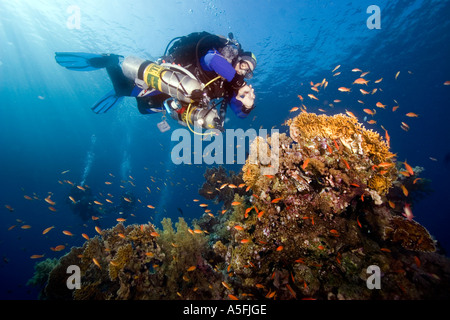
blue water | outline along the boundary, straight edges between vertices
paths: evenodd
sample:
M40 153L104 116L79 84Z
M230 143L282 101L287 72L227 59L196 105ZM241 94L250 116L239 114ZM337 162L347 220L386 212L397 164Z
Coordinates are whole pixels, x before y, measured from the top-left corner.
M45 258L58 257L84 242L81 232L94 237L96 222L104 229L114 225L119 214L110 214L97 221L83 220L71 211L67 199L71 186L63 180L87 184L95 195L111 193L115 202L125 191L129 191L142 202L128 218L127 223L158 223L165 216L176 220L181 210L188 221L203 214L191 199L200 198L198 191L204 181L203 174L208 165L174 165L170 158L171 147L170 132L160 133L155 125L161 120L160 115L140 115L133 99L129 98L106 114L95 115L89 107L112 87L105 71L75 72L64 69L55 63L54 51L107 52L155 59L162 54L169 40L198 30L225 35L232 31L244 48L255 53L259 63L252 81L256 94L256 108L245 121L228 114L227 128L284 128L280 125L292 115L288 111L301 103L296 95L301 94L309 111L316 112L322 107L330 114L352 111L362 122L366 114L361 110L365 107L377 108L376 125L365 125L385 135L381 125L389 131L392 150L400 160L425 169L420 177L431 179L434 192L413 205L414 219L426 227L448 252L450 248L448 199L450 174L450 87L443 84L450 79L450 1L444 1L188 1L91 1L83 0L71 1L1 0L0 5L0 244L0 299L36 299L39 289L25 285L33 273L32 254L45 254ZM382 88L375 95L362 96L355 84L350 95L339 92L337 87L349 87L359 74L351 71L354 67L368 72L369 88ZM370 15L365 10L374 3L381 9L381 29L368 29L366 22ZM321 82L324 77L330 84L318 95L319 101L309 100L310 82ZM73 4L80 9L80 29L69 29L67 23L73 13L67 10ZM52 212L44 200L50 193L57 212ZM63 243L67 249L54 253L49 248ZM378 100L387 105L385 110L374 107ZM239 172L241 165L226 165L228 169ZM407 111L419 114L419 118L406 118ZM399 127L402 121L410 126L408 133ZM341 75L333 77L332 71L338 64ZM41 231L50 226L56 227L44 236ZM336 99L343 100L332 108L328 104ZM40 200L26 200L23 195L36 196ZM62 230L72 231L73 238L62 234ZM400 107L393 113L394 98ZM373 85L378 78L384 78L380 84ZM9 205L15 210L11 213L4 205ZM30 229L19 228L25 224L31 225ZM156 209L146 208L147 203Z

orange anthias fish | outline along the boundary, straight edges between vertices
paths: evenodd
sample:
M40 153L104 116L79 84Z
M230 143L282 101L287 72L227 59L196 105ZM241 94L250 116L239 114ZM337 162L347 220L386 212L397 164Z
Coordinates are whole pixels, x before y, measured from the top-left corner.
M361 74L360 77L364 77L371 72L365 72Z
M65 230L63 231L62 232L62 233L69 236L73 236L73 234L69 231Z
M308 94L308 96L310 99L319 100L319 99L312 94Z
M413 217L412 211L409 204L405 204L404 209L404 216L410 221L412 220L414 216Z
M405 186L403 185L401 185L401 189L402 189L404 195L407 197L409 193Z
M196 266L192 266L187 269L188 272L192 272L192 271L196 270Z
M356 119L357 118L351 111L347 111L346 109L346 114L350 116L351 117Z
M410 112L405 115L408 117L419 117L416 113Z
M383 105L381 102L377 102L376 105L377 107L381 108L385 108L386 106L387 105Z
M310 159L308 157L304 162L302 166L302 169L305 170L309 163Z
M42 254L38 254L30 256L31 259L36 259L44 257L44 255Z
M357 217L357 220L356 218L358 226L361 228L362 228L362 225L359 220L359 217Z
M332 73L336 71L341 65L337 65L332 71Z
M282 198L281 197L279 198L274 199L270 202L273 203L278 203Z
M414 175L414 172L412 168L406 161L406 159L404 163L404 164L407 171L408 171L410 175Z
M237 201L235 201L231 203L232 206L236 206L241 204L241 202Z
M48 204L53 205L57 204L49 198L51 197L49 196L45 198L45 200Z
M366 84L370 81L363 78L359 78L357 79L352 83L355 84L363 84L368 85Z
M102 269L101 266L97 260L98 259L93 258L92 260L96 266L100 268L101 269Z
M227 282L222 281L222 285L229 290L233 289L226 283Z
M339 87L338 90L342 92L351 92L351 89L349 88L343 87Z
M376 110L374 108L373 110L369 109L363 109L364 112L370 115L374 116L376 114Z
M420 268L421 264L421 263L420 259L416 256L414 256L415 264L418 265L416 266Z
M368 92L362 89L360 89L360 92L364 95L371 93L369 92Z
M294 112L300 109L298 108L300 107L293 107L292 110L291 108L289 112Z
M347 169L350 170L350 166L346 160L344 159L341 160L344 162L344 163Z
M54 226L52 226L47 228L41 233L44 235L50 231L50 230L54 228Z
M409 125L404 122L401 122L401 126L400 126L403 130L408 131L409 131L410 128Z

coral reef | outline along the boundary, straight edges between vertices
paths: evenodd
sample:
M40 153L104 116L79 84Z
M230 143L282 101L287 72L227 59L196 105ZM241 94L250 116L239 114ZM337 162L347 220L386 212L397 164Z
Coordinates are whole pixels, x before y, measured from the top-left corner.
M223 203L223 210L215 215L205 214L189 226L181 217L173 229L171 219L162 220L163 230L158 230L151 224L125 226L121 223L85 243L82 248L73 248L51 272L45 292L45 298L54 299L376 299L422 299L449 298L450 264L426 229L405 213L405 203L413 204L412 193L420 195L427 185L426 180L418 177L422 170L417 168L403 172L389 148L388 142L375 132L365 129L355 119L342 115L328 116L303 113L289 121L290 135L276 133L266 138L257 137L250 146L250 156L239 175L227 174L223 167L208 169L205 175L205 183L199 193L208 199ZM82 288L71 292L61 284L68 264L79 264L82 274ZM381 290L370 290L365 283L369 279L368 267L375 265L381 269ZM260 149L268 150L270 154L265 156L251 156ZM277 157L276 168L269 160Z
M207 169L204 175L205 179L205 182L199 192L200 195L209 200L213 200L213 199L217 202L223 202L225 206L229 206L233 200L234 193L244 194L245 192L241 190L233 190L233 186L238 186L244 182L242 178L241 174L236 174L232 171L228 174L225 169L221 166L217 168L211 168ZM225 188L222 186L232 186L232 187Z
M33 276L32 278L28 280L27 285L29 285L39 287L45 286L48 280L49 274L54 268L55 268L59 261L59 260L55 258L51 259L48 258L43 261L39 262L36 263L34 267L35 271Z
M166 218L162 222L164 230L157 230L152 224L140 225L130 225L126 227L120 223L110 229L103 230L101 235L87 241L82 248L73 248L66 256L62 257L57 268L52 271L48 284L44 292L44 298L51 299L173 299L179 298L196 299L202 298L218 299L217 290L213 290L214 286L220 287L220 278L212 272L212 268L204 259L203 254L207 253L207 236L202 232L194 232L181 217L176 226L176 232L173 228L171 220ZM60 279L66 276L66 268L71 264L79 265L81 272L81 288L71 292L67 289ZM196 270L189 270L193 266ZM218 282L214 284L215 277Z

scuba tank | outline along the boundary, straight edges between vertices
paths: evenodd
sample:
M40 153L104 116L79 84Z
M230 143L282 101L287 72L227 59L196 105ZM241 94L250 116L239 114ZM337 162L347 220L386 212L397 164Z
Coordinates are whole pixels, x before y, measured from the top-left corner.
M122 63L122 71L125 76L140 86L146 88L151 88L172 96L164 102L164 107L170 116L184 126L192 124L197 127L208 129L218 129L223 131L223 122L214 106L209 106L209 99L204 97L199 105L192 105L193 101L190 95L196 90L203 90L205 86L200 82L187 70L180 66L171 64L161 64L161 65L132 56L127 56ZM188 104L183 106L181 102Z
M169 69L167 66L161 65L132 56L127 56L122 63L122 70L125 76L131 80L139 79L144 82L149 87L165 93L182 101L188 103L192 102L190 96L194 90L203 90L201 83L191 74L185 69L185 74ZM182 67L174 66L174 68L180 68Z

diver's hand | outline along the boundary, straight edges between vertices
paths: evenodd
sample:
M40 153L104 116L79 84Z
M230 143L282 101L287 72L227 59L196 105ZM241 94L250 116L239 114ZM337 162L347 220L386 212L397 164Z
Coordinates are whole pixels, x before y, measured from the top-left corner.
M240 88L236 97L237 100L241 101L246 108L251 108L254 104L255 97L254 90L251 85L246 85L241 88Z

